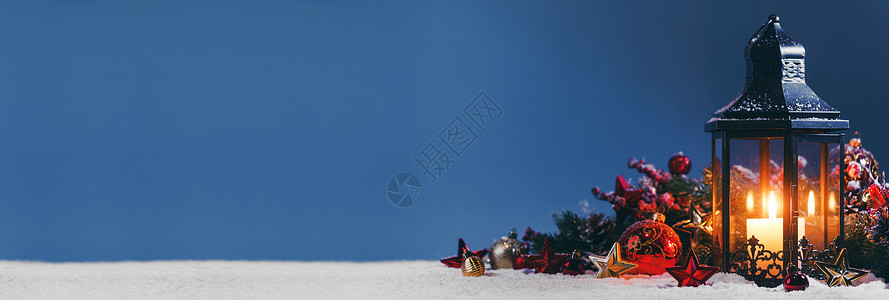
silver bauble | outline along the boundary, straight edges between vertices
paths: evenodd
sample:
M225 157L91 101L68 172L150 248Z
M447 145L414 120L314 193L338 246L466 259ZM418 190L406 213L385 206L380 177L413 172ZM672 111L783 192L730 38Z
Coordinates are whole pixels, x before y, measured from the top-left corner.
M508 237L502 237L494 241L490 249L490 258L489 262L493 270L494 269L507 269L512 268L519 257L526 252L523 244L516 239L517 235L514 229L510 231L510 232Z

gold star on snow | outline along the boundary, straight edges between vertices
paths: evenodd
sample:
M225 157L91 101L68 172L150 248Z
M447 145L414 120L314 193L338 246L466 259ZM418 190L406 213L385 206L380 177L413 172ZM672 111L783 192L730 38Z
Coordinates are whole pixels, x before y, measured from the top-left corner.
M869 273L864 270L850 268L845 256L846 252L846 248L843 248L837 257L836 262L832 264L825 262L816 261L815 263L817 267L827 278L826 283L831 287L839 285L850 286L853 281L865 276Z
M636 268L636 264L623 261L622 260L620 252L620 244L615 242L606 257L590 256L591 261L595 263L599 271L596 274L595 278L602 278L615 277L619 278L624 274Z
M689 234L692 246L693 249L699 244L704 237L712 235L713 227L713 222L710 214L704 215L697 209L695 205L690 205L690 219L676 223L673 227L676 231L681 231Z

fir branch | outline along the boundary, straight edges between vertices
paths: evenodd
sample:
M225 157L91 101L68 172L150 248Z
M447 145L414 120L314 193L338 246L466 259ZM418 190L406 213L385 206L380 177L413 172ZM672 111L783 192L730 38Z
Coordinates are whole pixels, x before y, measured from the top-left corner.
M850 266L870 270L875 276L883 278L889 278L889 247L882 246L874 243L869 239L867 229L870 223L870 218L867 214L861 213L849 214L846 226L846 233L844 242L844 246L848 252L848 258Z

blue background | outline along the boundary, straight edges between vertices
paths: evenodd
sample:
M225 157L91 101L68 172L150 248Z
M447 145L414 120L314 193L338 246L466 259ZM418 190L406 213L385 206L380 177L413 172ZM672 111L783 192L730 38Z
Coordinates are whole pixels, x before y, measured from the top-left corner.
M626 159L639 155L664 168L670 155L681 150L691 156L697 175L709 156L709 136L702 131L705 121L739 92L744 81L743 47L771 12L779 13L784 30L807 47L807 83L826 101L841 110L879 160L889 154L885 125L889 4L874 1L827 5L803 1L747 1L737 4L624 1L579 2L475 1L442 2L275 1L4 1L0 11L0 259L60 261L187 259L347 260L435 259L456 253L456 238L464 237L471 248L483 248L513 227L555 231L549 212L579 208L577 202L588 198L596 211L612 211L589 194L594 185L611 191L616 174L640 176L626 167ZM425 177L421 201L411 208L396 208L386 197L386 183L397 172L421 173L412 160L482 90L504 110L435 184Z

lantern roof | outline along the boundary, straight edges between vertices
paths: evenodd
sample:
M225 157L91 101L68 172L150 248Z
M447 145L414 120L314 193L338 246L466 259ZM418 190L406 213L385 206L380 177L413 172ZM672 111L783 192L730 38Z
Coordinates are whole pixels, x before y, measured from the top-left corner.
M745 50L745 56L747 68L746 83L741 92L727 105L714 113L713 117L705 126L705 131L713 131L723 129L752 129L775 128L823 130L841 130L849 128L848 121L839 119L840 111L829 105L813 92L805 82L805 49L803 45L789 37L780 26L778 15L772 14L767 21L749 40Z

